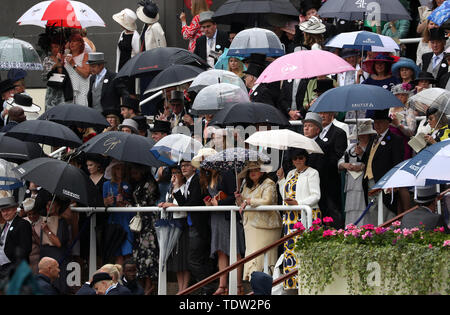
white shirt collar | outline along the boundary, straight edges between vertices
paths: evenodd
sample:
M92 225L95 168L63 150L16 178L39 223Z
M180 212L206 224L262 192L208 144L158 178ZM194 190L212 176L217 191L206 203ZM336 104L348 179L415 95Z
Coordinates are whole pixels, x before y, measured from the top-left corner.
M320 134L320 138L323 139L331 127L332 123L331 123L325 127L323 127L323 129Z

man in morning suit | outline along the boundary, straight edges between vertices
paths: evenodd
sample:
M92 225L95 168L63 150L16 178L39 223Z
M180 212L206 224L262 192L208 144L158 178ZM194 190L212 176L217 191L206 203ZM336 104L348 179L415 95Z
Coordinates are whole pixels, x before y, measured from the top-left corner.
M201 30L204 35L200 36L196 41L196 47L194 53L203 59L213 68L217 60L218 56L216 57L213 55L216 53L223 54L224 49L229 47L230 43L228 33L217 29L217 25L213 18L214 12L210 11L207 11L200 13L199 20Z
M421 67L422 65L422 70L433 74L434 77L438 82L442 76L448 73L448 64L444 53L446 42L445 31L441 28L435 28L430 30L430 45L432 52L422 54L422 60Z

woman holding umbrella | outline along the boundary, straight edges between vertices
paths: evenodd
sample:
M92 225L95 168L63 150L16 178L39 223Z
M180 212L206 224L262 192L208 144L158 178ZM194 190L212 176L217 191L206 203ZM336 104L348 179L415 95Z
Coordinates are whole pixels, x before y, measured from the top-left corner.
M145 295L149 295L155 287L154 281L157 281L158 275L158 262L159 255L155 227L156 215L152 212L145 212L140 214L142 221L142 228L140 233L135 233L135 245L133 249L133 256L136 262L138 274L138 278L142 279ZM136 207L147 207L155 205L160 196L158 185L151 173L151 168L137 164L133 164L130 169L130 177L133 188L132 194Z

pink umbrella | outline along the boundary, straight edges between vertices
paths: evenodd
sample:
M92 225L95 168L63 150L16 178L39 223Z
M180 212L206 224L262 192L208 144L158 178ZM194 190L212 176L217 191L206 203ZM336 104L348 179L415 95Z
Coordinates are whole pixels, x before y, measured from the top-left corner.
M277 81L297 79L309 78L355 70L350 64L340 57L330 52L322 50L304 50L285 55L272 62L262 73L257 80L255 84L264 83L268 83Z

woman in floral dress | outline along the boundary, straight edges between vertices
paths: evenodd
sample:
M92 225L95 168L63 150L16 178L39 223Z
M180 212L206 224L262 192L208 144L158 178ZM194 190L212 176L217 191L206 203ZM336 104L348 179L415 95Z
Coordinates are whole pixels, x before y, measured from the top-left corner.
M135 243L133 249L133 256L137 263L138 277L143 283L145 295L151 294L155 287L157 281L159 268L159 251L155 228L156 214L151 212L140 212L142 220L142 229L140 233L135 233ZM136 206L146 207L155 205L160 195L157 183L151 174L150 169L144 166L138 165L133 165L130 170L130 174L133 184L133 196Z

